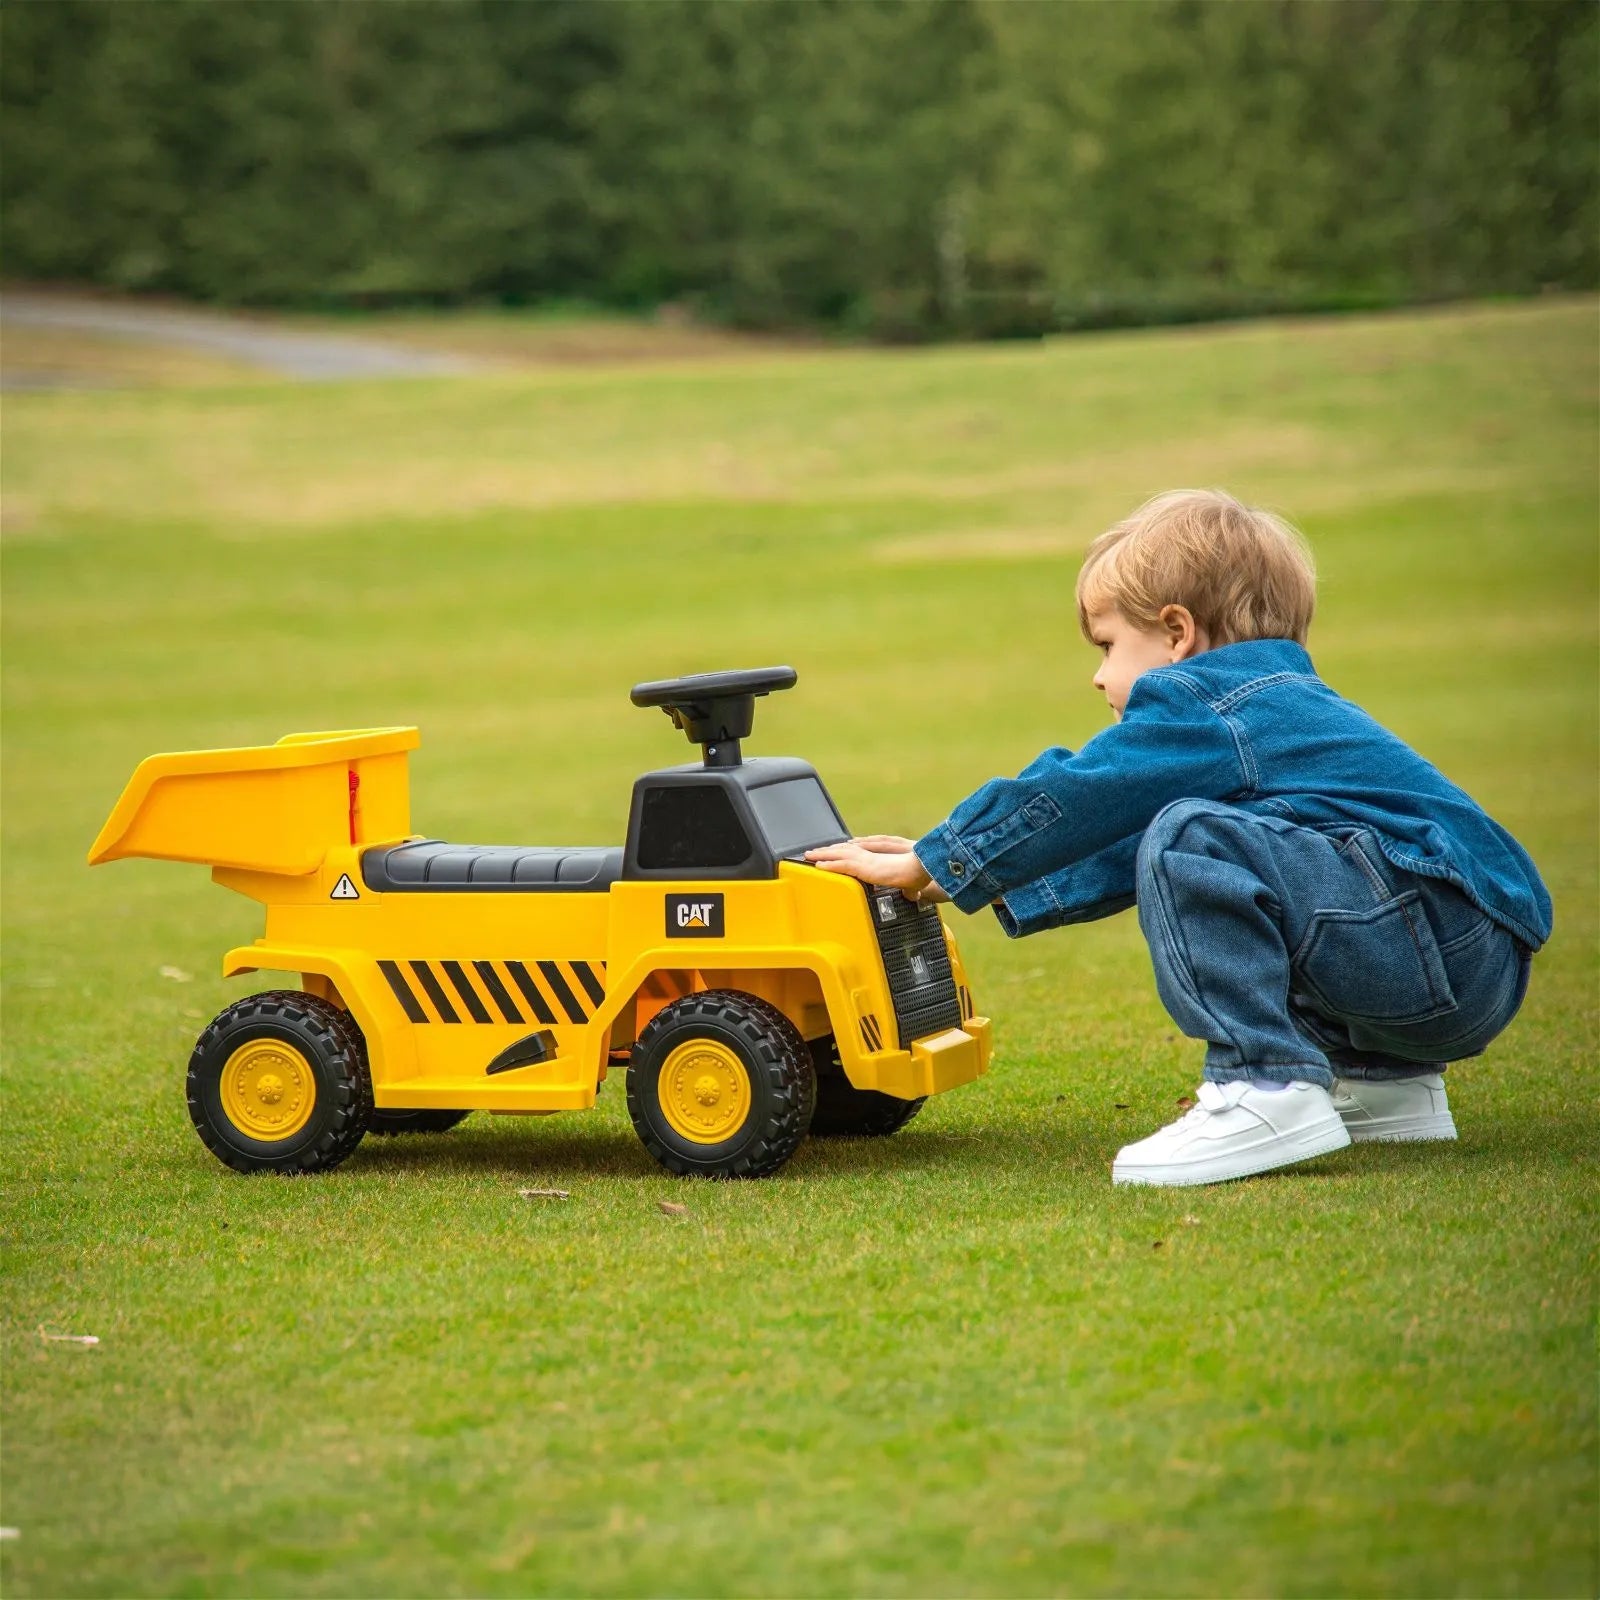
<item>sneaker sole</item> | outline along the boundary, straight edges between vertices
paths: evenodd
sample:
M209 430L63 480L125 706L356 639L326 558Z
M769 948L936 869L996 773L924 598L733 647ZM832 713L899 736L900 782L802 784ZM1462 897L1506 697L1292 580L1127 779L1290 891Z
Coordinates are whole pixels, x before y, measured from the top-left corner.
M1444 1113L1345 1123L1352 1143L1369 1142L1401 1142L1454 1141L1459 1137L1451 1113Z
M1200 1186L1250 1177L1344 1149L1352 1143L1350 1132L1335 1114L1331 1124L1318 1122L1285 1140L1275 1140L1267 1147L1205 1162L1143 1167L1124 1167L1114 1162L1112 1177L1113 1185Z

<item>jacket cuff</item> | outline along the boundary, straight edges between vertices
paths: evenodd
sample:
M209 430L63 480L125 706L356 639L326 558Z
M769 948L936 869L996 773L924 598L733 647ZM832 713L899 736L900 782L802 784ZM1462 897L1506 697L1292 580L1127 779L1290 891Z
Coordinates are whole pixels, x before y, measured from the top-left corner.
M1048 878L1042 878L1012 890L994 902L993 908L1004 932L1011 938L1017 938L1058 926L1063 919L1064 909L1051 887Z
M948 823L940 823L914 845L916 855L932 879L942 888L956 908L967 913L976 912L999 897L1003 887L983 870Z

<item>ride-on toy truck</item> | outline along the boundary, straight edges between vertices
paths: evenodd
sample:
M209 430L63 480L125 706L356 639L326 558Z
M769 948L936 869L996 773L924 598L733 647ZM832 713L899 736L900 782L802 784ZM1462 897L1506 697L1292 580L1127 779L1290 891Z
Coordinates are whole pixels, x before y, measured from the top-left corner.
M795 671L782 667L708 674L634 687L634 704L661 707L702 751L703 761L648 773L636 781L624 848L526 848L451 844L411 835L407 761L420 736L410 727L290 735L270 746L151 756L139 765L88 857L92 864L132 855L210 864L214 880L266 906L265 936L224 956L224 976L263 970L300 972L303 989L261 992L225 1008L200 1035L188 1066L187 1103L198 1134L218 1158L239 1171L313 1172L337 1166L368 1131L444 1130L475 1109L535 1115L591 1107L612 1063L627 1060L627 1102L636 1131L655 1160L674 1173L754 1177L775 1171L810 1133L892 1134L927 1098L987 1071L991 1024L975 1013L960 955L937 910L804 864L804 850L848 834L814 767L795 758L741 759L757 697L794 686Z

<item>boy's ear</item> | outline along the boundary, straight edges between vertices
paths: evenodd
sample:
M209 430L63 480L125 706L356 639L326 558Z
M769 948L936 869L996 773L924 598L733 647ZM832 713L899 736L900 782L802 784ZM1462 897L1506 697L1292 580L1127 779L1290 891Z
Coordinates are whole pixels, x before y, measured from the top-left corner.
M1160 611L1158 620L1165 630L1172 653L1171 660L1177 662L1203 652L1209 648L1209 640L1205 630L1201 628L1188 608L1179 604L1169 604Z

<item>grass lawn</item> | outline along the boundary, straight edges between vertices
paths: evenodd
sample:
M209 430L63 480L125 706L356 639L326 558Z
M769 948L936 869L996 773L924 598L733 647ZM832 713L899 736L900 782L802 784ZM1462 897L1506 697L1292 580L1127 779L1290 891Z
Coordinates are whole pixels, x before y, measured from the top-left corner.
M361 385L218 384L7 396L4 422L4 1463L0 1576L9 1595L982 1594L1593 1595L1597 1568L1596 551L1596 305L1576 300L1411 316L1078 338L1029 347L824 353ZM1324 586L1312 646L1323 675L1432 757L1530 845L1557 898L1557 929L1509 1036L1451 1074L1460 1145L1361 1147L1278 1176L1201 1191L1113 1192L1112 1153L1175 1115L1201 1057L1165 1020L1132 916L1009 944L989 919L957 920L980 1008L996 1019L996 1067L887 1142L810 1143L770 1182L714 1185L667 1179L634 1139L615 1075L595 1112L541 1120L475 1116L450 1135L366 1142L334 1175L241 1179L207 1154L187 1124L182 1072L202 1021L248 986L216 977L220 952L259 933L258 908L191 869L138 861L89 872L82 858L136 761L151 751L267 741L293 729L418 722L412 816L431 835L484 842L620 843L632 778L691 753L662 717L627 705L632 681L717 666L792 661L800 688L760 704L752 749L814 759L854 827L918 833L978 783L1104 724L1070 602L1078 552L1106 521L1162 487L1218 482L1296 516L1316 547ZM520 1200L525 1186L570 1188L569 1202ZM41 1339L40 1330L99 1335L94 1349Z

